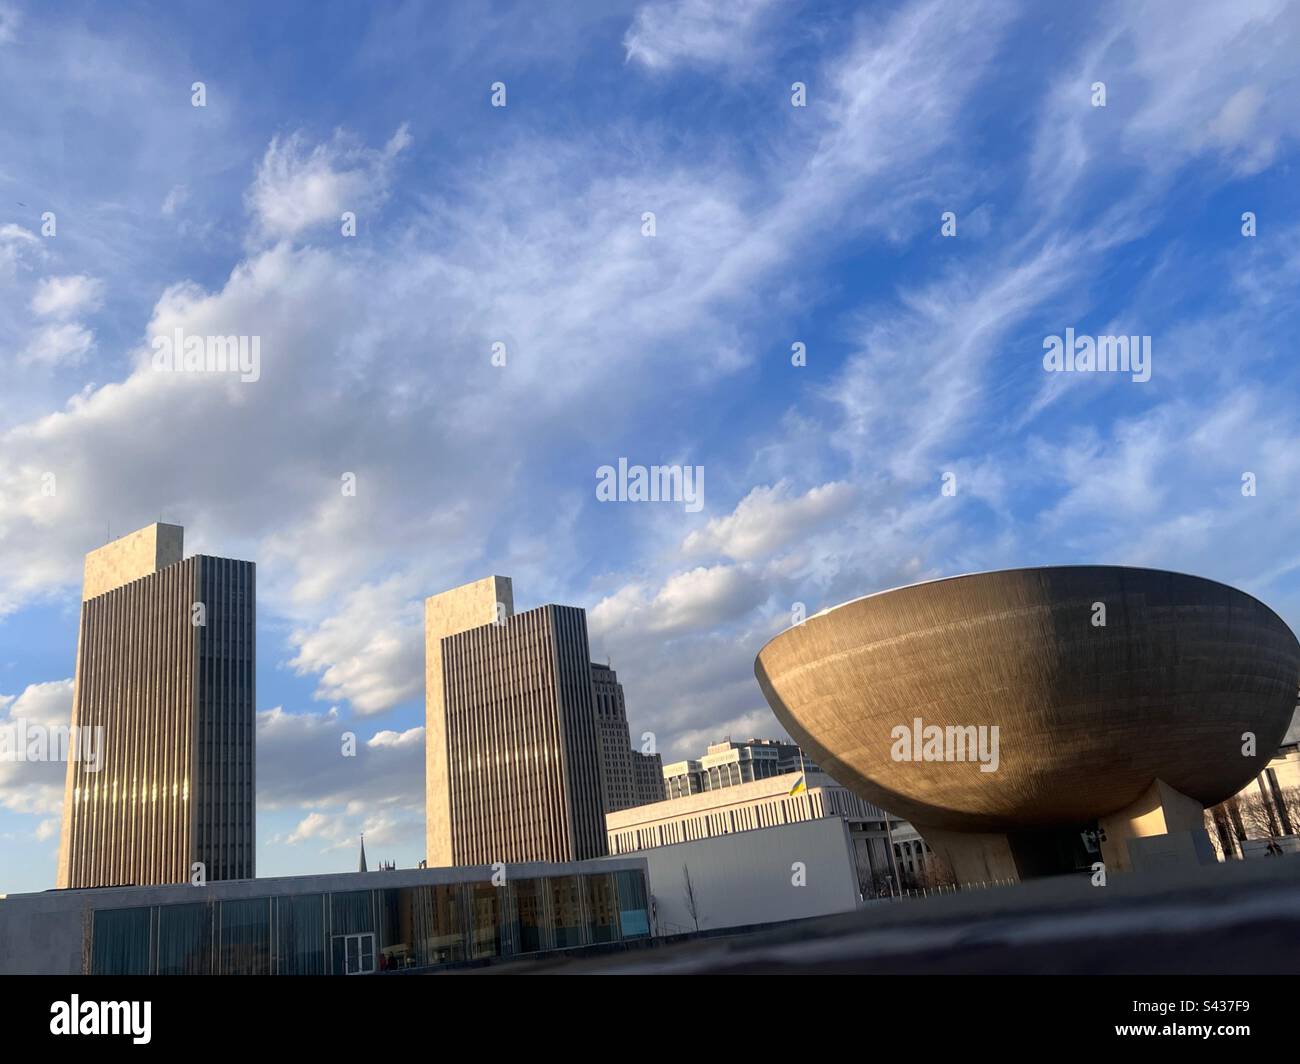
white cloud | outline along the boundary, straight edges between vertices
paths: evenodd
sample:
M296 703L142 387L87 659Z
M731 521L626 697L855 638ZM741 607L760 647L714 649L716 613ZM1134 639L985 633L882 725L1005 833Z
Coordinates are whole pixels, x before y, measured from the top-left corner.
M360 833L365 834L372 861L382 856L373 847L388 846L422 854L424 839L424 761L423 728L413 728L401 733L382 731L367 739L358 734L353 757L344 757L344 735L353 725L345 725L335 709L322 714L288 713L279 707L258 714L258 816L297 810L304 813L286 834L266 833L268 847L315 844L320 853L358 849Z
M401 577L379 586L367 585L349 595L338 611L314 628L297 630L290 637L298 652L291 664L299 674L320 673L317 697L323 700L348 700L357 712L364 715L382 712L421 695L423 688L423 615L417 604L410 603L410 588Z
M325 836L332 836L338 829L336 823L338 817L333 817L317 812L313 812L304 817L296 826L292 833L285 839L286 843L291 845Z
M398 732L391 730L383 730L376 733L366 744L372 747L398 747L412 745L423 748L424 728L421 726L408 729L402 732Z
M274 138L264 156L247 200L261 231L272 239L294 236L310 228L328 222L339 226L341 213L347 210L358 212L377 206L387 196L394 160L412 141L406 125L400 126L381 151L357 145L352 138L340 131L331 142L308 149L305 138L298 132L283 140Z
M57 819L61 812L66 774L66 762L37 762L0 760L0 807L16 813ZM0 727L14 726L21 720L32 726L67 728L71 721L73 679L30 684L18 696L0 696L0 711L7 709L7 714L0 712ZM35 829L39 838L47 837L39 833L49 830L38 824Z
M731 621L751 610L766 598L766 591L753 574L738 566L719 565L711 567L700 567L674 574L653 594L645 585L631 584L598 602L590 612L590 623L594 634L603 635L630 630L651 634L679 634L689 630L708 628Z
M356 723L346 723L335 708L323 713L292 713L278 707L257 714L258 784L258 806L261 811L311 808L376 810L389 807L422 812L424 799L424 752L421 728L410 729L394 737L392 731L381 731L367 739ZM355 743L346 742L347 732L355 735ZM355 756L344 756L353 748Z
M857 491L845 482L830 482L811 489L802 496L793 496L789 482L783 480L774 485L756 487L739 503L731 514L710 520L704 529L691 532L682 545L685 554L718 553L736 560L748 561L762 558L846 510L854 501Z
M1121 1L1109 4L1097 19L1102 30L1058 78L1041 115L1033 156L1033 182L1041 199L1053 206L1091 210L1091 200L1078 189L1089 172L1114 174L1137 163L1145 173L1150 197L1177 169L1199 155L1216 156L1238 174L1252 174L1271 164L1280 143L1300 139L1300 101L1294 89L1294 56L1300 48L1300 9L1286 0L1249 0L1228 4L1186 4L1178 0L1133 4ZM1107 108L1090 106L1090 86L1095 80L1106 83Z
M20 363L41 365L51 367L79 363L94 346L94 333L79 323L66 322L41 327L32 334L25 348L19 356Z
M764 707L733 718L712 723L702 728L688 729L675 736L669 751L665 752L664 762L671 761L674 756L679 759L697 759L703 755L710 744L720 742L727 738L742 740L753 738L766 738L789 739L788 735L775 719L770 710Z
M319 843L321 853L351 851L359 855L363 834L371 869L378 867L382 846L409 846L423 843L423 834L411 817L388 811L367 814L360 809L340 812L311 812L299 822L288 836L271 841L292 845L307 843Z
M104 286L101 280L83 275L45 277L38 285L31 301L31 309L39 316L66 317L97 309L102 305Z
M40 239L28 229L13 223L0 224L0 277L13 277L19 265L25 265L24 259L29 255L39 254Z
M160 207L161 214L166 217L171 217L188 202L190 195L189 191L185 185L175 185L169 190Z
M758 32L766 15L774 5L772 0L671 0L644 4L637 11L623 41L628 61L636 61L653 70L667 70L679 64L737 66L752 60Z
M1063 292L1088 262L1086 241L1052 241L1040 248L1013 246L1008 263L982 260L969 271L955 270L939 281L900 294L900 305L875 308L860 345L822 395L840 408L842 419L830 437L859 463L908 481L927 476L937 483L945 451L985 414L986 367L998 355L1004 374L1024 377L1041 371L1041 347L1027 347L1020 358L1002 348L1005 339L1027 314Z

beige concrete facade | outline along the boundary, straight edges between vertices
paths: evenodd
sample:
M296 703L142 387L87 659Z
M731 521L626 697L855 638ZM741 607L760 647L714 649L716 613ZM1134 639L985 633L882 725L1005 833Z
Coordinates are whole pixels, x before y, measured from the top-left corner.
M183 531L176 526L151 526L91 554L87 561L74 686L72 755L67 767L57 882L61 888L189 882L197 862L208 880L251 878L255 869L255 566L251 563L203 556L176 560ZM83 727L100 735L101 759L97 767L83 757L77 743Z
M155 523L113 541L87 554L85 558L83 584L83 601L89 600L137 579L150 575L182 560L183 556L183 527L174 525Z
M604 855L603 797L594 694L584 611L550 604L515 615L510 580L490 577L426 600L426 859L431 866L539 860L581 860Z
M1006 878L1009 849L1021 870L1051 864L1051 849L1108 820L1116 840L1147 837L1156 827L1191 824L1190 807L1218 803L1263 769L1287 728L1300 679L1300 645L1286 624L1263 603L1227 585L1182 574L1108 566L1074 566L985 573L933 581L857 599L814 616L767 643L755 662L757 679L780 723L828 772L874 803L907 817L963 879ZM898 753L899 732L918 732L921 724L944 736L937 755ZM963 754L958 739L981 728L1000 737L998 763ZM1242 734L1256 736L1257 753L1244 755ZM1122 841L1113 841L1110 855L1123 867Z
M1004 833L974 833L947 831L930 827L914 825L929 847L946 863L959 883L970 884L1012 881L1021 879L1008 835Z
M1139 799L1127 808L1099 819L1102 858L1108 871L1129 871L1132 867L1129 844L1131 839L1193 831L1204 832L1204 805L1179 792L1158 778Z

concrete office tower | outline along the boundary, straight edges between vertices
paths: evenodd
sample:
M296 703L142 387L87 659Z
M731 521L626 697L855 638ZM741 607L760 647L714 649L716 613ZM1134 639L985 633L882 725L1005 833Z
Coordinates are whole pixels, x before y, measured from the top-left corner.
M207 880L254 878L255 863L255 564L201 555L183 560L183 528L155 523L86 555L72 717L74 745L67 769L57 883L62 888L190 882L194 863L202 862ZM81 728L93 728L101 740L99 765L83 757L75 742Z
M511 579L494 576L427 598L425 612L426 660L426 859L431 867L505 862L582 860L607 854L596 717L584 610L550 604L515 615Z
M591 668L596 704L603 781L605 785L605 812L612 812L663 800L662 757L658 754L646 755L631 747L623 688L615 671L607 666L592 662Z
M662 755L658 753L646 754L633 750L632 761L634 784L634 793L637 805L651 804L665 800L666 795L664 781Z

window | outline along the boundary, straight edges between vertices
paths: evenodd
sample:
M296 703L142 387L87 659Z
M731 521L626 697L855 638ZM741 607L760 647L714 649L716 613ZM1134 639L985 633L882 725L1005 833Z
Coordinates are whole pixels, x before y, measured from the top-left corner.
M93 921L93 941L90 973L100 975L119 975L150 974L150 931L152 908L146 907L95 911Z
M579 876L569 876L549 880L555 924L555 943L558 949L582 945L584 937Z
M225 901L220 904L220 973L225 974L240 974L259 975L270 974L270 898Z
M209 974L211 970L212 906L206 903L159 906L157 975L187 974Z
M471 930L472 956L478 958L498 956L502 954L502 890L489 882L472 884L470 888Z
M375 969L375 937L373 933L368 932L346 935L336 935L333 940L334 966L336 974L353 975L374 973Z
M410 897L412 928L417 965L434 965L460 961L466 958L459 884L409 888L399 888L402 894Z
M515 895L518 924L518 949L520 953L533 953L548 948L549 931L544 911L543 880L520 880L515 882Z
M648 937L650 932L645 884L642 874L636 871L621 871L614 874L617 888L619 915L622 937L626 939Z
M279 974L308 975L325 975L324 894L301 895L276 898L276 924L278 967Z
M615 941L618 937L619 931L617 913L617 904L612 874L607 874L584 876L587 902L587 910L590 915L592 941L599 943Z

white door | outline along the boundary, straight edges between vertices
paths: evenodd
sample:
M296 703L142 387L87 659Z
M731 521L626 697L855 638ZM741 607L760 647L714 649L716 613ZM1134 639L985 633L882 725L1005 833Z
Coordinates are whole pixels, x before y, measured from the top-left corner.
M374 936L371 932L344 936L345 974L350 975L373 973L375 969Z

